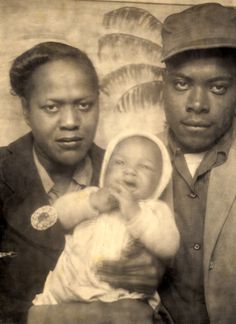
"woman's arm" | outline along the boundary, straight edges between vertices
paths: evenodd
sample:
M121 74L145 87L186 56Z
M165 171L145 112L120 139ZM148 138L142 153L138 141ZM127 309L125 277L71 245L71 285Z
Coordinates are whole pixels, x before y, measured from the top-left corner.
M105 303L100 301L89 303L76 302L74 303L66 303L58 305L32 306L29 311L27 324L69 324L92 324L90 323L102 324L106 323L113 324L153 324L153 309L145 302L128 299L121 300L111 303Z

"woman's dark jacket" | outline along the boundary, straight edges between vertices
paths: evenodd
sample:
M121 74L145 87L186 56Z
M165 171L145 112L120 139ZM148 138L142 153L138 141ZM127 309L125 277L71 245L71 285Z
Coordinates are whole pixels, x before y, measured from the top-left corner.
M0 323L24 323L25 314L34 296L42 290L47 274L54 266L64 246L64 233L59 223L44 231L35 230L31 224L31 216L34 211L41 206L49 204L48 198L38 174L33 158L32 150L33 142L32 134L29 133L6 147L0 149L0 252L12 253L12 256L0 257ZM93 175L92 184L97 186L103 154L103 150L93 144L88 154L92 160L93 170Z

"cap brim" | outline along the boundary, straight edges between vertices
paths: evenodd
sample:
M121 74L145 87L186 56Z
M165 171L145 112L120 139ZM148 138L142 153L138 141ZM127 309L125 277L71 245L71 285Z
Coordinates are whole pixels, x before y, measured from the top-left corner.
M182 44L184 45L172 49L166 53L163 51L162 55L161 62L164 62L169 59L176 55L187 51L194 50L208 49L221 48L236 48L236 39L204 39L200 40L194 41L193 42L186 44Z

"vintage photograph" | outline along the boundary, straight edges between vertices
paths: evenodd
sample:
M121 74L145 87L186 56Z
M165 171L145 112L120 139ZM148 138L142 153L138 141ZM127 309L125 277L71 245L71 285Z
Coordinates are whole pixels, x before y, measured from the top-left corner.
M236 120L236 0L201 1L197 0L0 0L0 58L0 270L0 324L232 324L236 321Z

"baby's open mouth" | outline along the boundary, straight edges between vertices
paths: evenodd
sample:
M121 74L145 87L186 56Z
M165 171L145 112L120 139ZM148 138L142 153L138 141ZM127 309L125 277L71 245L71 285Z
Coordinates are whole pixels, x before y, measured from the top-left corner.
M128 180L124 180L124 184L127 189L132 191L136 189L137 186L135 182L133 181Z

